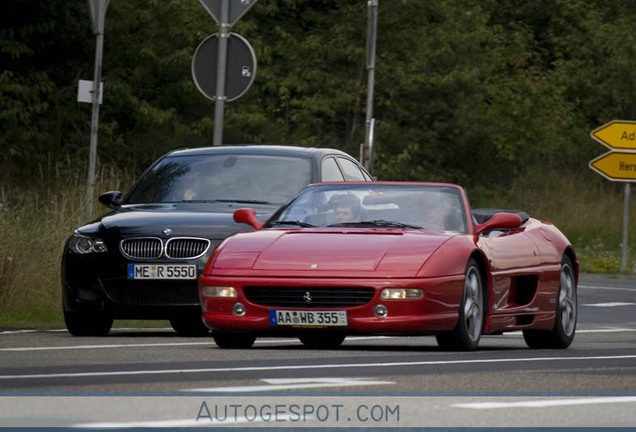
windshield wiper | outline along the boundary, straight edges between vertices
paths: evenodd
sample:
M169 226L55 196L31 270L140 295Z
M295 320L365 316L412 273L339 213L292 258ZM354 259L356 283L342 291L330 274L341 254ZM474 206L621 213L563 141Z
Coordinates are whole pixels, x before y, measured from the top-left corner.
M291 221L284 220L280 221L274 221L269 224L273 226L278 225L294 225L302 227L315 227L315 225L299 221Z
M422 229L422 226L407 224L395 221L379 220L375 220L371 221L349 222L333 224L329 225L329 227L365 227L369 226L376 227L402 228Z
M238 200L228 199L217 199L216 202L235 203L257 204L272 204L268 201L254 200L244 200L236 199Z

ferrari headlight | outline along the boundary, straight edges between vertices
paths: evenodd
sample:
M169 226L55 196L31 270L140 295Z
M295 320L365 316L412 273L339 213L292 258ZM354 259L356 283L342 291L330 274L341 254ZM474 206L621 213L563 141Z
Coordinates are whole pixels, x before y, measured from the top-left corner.
M389 288L381 290L381 298L391 300L404 300L419 299L424 297L424 291L419 288Z
M234 287L226 286L202 286L202 295L206 297L212 297L233 298L237 298L237 292Z
M84 236L77 233L74 233L69 241L69 249L73 252L79 254L102 253L107 252L107 247L103 240L99 238L91 237Z

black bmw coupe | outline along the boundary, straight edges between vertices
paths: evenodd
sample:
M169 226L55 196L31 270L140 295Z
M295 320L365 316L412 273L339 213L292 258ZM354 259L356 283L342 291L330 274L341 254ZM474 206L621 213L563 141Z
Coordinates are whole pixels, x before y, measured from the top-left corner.
M233 222L233 211L248 206L257 210L259 219L264 220L307 184L328 181L366 181L372 178L357 161L345 153L334 149L263 145L245 145L177 150L166 154L151 165L125 196L119 191L106 192L99 197L99 201L113 210L97 219L76 229L65 245L62 261L62 284L64 317L68 331L75 336L99 336L108 334L115 319L167 319L179 334L192 336L206 334L209 330L202 322L197 286L198 277L212 251L223 239L248 227Z

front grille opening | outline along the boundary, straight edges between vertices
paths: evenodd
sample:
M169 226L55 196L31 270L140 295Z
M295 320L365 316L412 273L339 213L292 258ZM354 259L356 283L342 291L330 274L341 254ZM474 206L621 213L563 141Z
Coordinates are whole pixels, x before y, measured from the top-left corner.
M174 259L190 259L199 257L205 254L210 245L210 241L207 239L193 238L172 238L174 239L169 239L166 245L166 257Z
M142 238L123 239L120 244L120 250L125 257L132 259L156 259L164 256L169 259L193 259L201 257L207 252L212 242L209 239L201 238L177 237L169 239L164 243L160 238L148 237Z
M275 307L310 308L332 308L358 306L366 304L371 301L374 294L374 288L329 287L309 287L245 286L244 292L248 300L253 303L264 306Z
M122 252L126 257L140 259L150 259L159 258L162 254L163 246L161 240L158 238L136 238L134 239L128 239L122 240L120 246Z

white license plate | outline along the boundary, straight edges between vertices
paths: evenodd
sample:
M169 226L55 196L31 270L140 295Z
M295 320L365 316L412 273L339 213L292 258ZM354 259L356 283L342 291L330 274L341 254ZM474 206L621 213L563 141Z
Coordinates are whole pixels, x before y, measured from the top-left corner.
M128 279L140 279L163 280L172 280L197 279L197 266L188 264L128 264L128 271L127 273Z
M316 328L318 327L347 326L348 323L346 310L325 311L317 310L269 310L270 324L276 326L311 327Z

